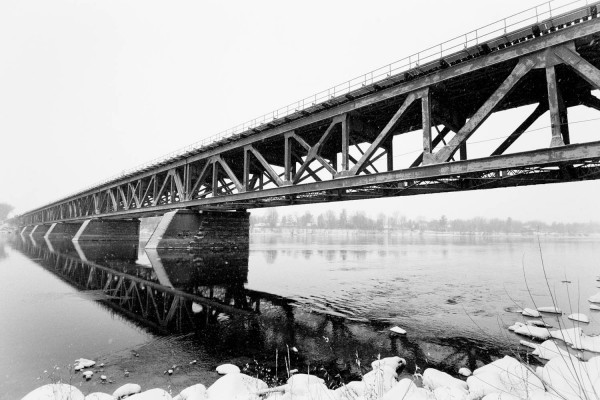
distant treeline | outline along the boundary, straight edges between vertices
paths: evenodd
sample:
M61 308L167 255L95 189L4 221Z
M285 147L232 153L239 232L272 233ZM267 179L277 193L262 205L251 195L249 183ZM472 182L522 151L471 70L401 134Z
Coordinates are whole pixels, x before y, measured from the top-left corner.
M575 235L600 233L600 222L576 223L548 223L540 221L520 221L509 218L504 219L475 217L470 219L449 219L445 216L435 219L427 219L420 217L413 220L396 212L391 215L380 214L375 217L368 216L365 212L357 212L350 214L343 208L338 214L330 210L316 215L308 211L302 214L288 214L280 215L276 209L269 209L265 215L250 215L251 228L302 228L335 229L378 230L398 230L473 233L553 233Z

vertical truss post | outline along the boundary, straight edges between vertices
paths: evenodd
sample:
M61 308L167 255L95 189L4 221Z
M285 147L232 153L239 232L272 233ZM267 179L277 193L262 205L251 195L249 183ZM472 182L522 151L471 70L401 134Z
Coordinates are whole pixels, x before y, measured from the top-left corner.
M431 94L429 88L426 88L421 98L422 114L423 142L423 165L427 165L433 163L432 150L432 138L431 131L432 119Z
M466 140L464 143L460 145L459 150L460 161L461 160L467 160L467 145Z
M218 194L218 166L217 162L213 158L212 163L212 187L213 197L216 197Z
M341 161L341 170L346 172L349 168L349 140L351 125L351 118L349 114L346 114L342 122L342 129L341 144L342 148L341 154L342 152Z
M566 108L562 99L556 78L556 71L554 66L546 66L546 74L549 106L551 122L552 136L550 147L563 146L569 142Z
M191 199L191 169L190 171L191 166L189 164L185 164L184 167L184 173L183 192L184 190L183 197L183 201L187 201Z
M243 190L241 191L245 192L250 190L250 150L248 146L245 146L243 152L244 156L243 175L242 180L243 178Z
M292 132L289 132L284 135L284 180L285 184L290 184L292 180L292 151L291 147L292 145L291 138Z

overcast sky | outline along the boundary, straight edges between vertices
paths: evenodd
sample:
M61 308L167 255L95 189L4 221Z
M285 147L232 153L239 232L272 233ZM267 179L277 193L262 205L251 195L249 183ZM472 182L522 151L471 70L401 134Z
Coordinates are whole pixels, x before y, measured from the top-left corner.
M0 202L12 203L20 213L53 201L137 165L423 49L539 3L531 0L479 1L297 1L130 1L4 0L0 2ZM565 221L599 220L596 204L600 191L599 182L589 182L398 198L343 203L348 210L398 211L407 216L439 217L442 213L451 218L478 216ZM489 135L507 135L532 109L523 109L487 122ZM598 140L598 126L583 122L573 136L576 140ZM569 110L571 122L600 117L590 110ZM549 125L549 117L540 122L541 127ZM419 148L406 147L406 154ZM341 207L335 204L320 207Z

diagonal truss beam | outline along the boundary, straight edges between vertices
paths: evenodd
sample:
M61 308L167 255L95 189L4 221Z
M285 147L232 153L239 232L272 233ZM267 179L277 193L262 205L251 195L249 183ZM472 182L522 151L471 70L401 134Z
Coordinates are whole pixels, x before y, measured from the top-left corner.
M243 191L243 186L233 172L230 167L224 159L219 155L215 156L214 155L215 165L215 169L216 167L216 162L220 165L227 176L235 186L238 191Z
M465 124L446 146L439 150L433 157L436 163L447 162L459 148L483 123L490 115L494 109L512 90L515 86L537 63L530 58L524 58L519 61L510 74L503 82L498 89L494 92Z
M253 145L245 146L245 157L248 157L248 152L252 153L253 156L257 159L274 183L278 186L283 186L283 182L280 178L278 174L275 172L271 166L262 155L262 154L255 149ZM246 178L244 182L247 182Z
M498 147L491 155L494 156L503 154L532 124L548 110L548 104L545 102L540 102L536 108L519 127L516 128Z
M416 100L424 95L425 91L420 89L419 91L411 92L406 98L403 103L391 119L386 125L355 165L349 170L347 174L343 174L343 176L356 175L360 173L367 165L368 161L374 153L383 143L387 138L393 128L402 116L412 104Z
M597 89L600 89L600 71L596 67L580 56L577 52L570 49L565 46L560 46L554 49L555 56L557 56L568 65L574 69L580 76Z

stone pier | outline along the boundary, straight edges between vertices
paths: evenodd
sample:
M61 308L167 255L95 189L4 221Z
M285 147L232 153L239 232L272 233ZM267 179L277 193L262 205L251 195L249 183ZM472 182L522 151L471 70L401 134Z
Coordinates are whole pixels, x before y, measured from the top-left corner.
M72 240L75 242L88 241L139 241L139 227L140 223L138 219L126 220L121 220L109 219L105 220L97 219L85 220Z
M45 236L45 235L51 227L51 225L47 224L49 225L38 225L34 226L34 227L30 233L30 236L41 236L41 237Z
M62 222L58 223L53 223L50 227L46 233L44 237L50 239L71 239L75 236L82 224L81 222Z
M226 250L247 249L249 245L249 213L234 211L204 211L179 210L165 213L145 247L149 249L165 248L194 249L200 249L217 251Z

